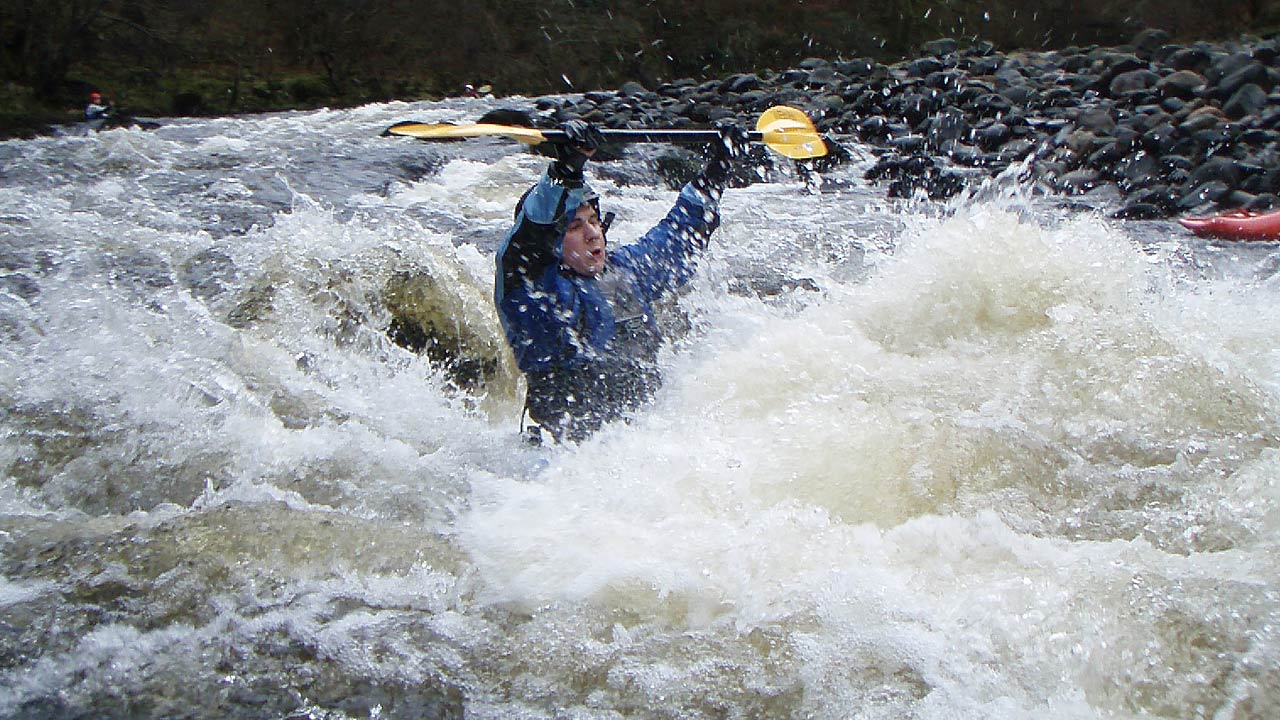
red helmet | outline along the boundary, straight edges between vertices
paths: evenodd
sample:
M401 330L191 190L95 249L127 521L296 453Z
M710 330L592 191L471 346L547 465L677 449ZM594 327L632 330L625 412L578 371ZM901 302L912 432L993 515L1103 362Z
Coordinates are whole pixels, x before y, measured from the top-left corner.
M101 100L102 97L100 93L95 91L90 93L90 99L95 102Z

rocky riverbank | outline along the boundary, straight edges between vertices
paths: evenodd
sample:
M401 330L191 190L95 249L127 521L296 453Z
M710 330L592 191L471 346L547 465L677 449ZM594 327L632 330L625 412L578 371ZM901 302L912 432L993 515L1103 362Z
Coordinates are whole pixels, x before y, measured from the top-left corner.
M889 65L867 60L808 59L786 72L745 73L707 82L681 80L650 89L630 82L615 92L594 92L575 99L540 98L538 124L552 125L577 116L607 127L700 125L733 116L749 124L763 109L778 103L805 109L821 131L835 137L855 137L875 147L879 158L867 177L888 183L888 193L900 196L922 191L937 199L954 193L968 183L1029 159L1029 169L1039 181L1064 194L1082 194L1111 182L1124 196L1120 217L1152 218L1227 208L1268 209L1280 203L1280 41L1273 39L1218 43L1174 44L1162 30L1146 30L1124 47L1071 47L1047 52L997 52L989 43L965 44L947 39L927 43L917 58Z

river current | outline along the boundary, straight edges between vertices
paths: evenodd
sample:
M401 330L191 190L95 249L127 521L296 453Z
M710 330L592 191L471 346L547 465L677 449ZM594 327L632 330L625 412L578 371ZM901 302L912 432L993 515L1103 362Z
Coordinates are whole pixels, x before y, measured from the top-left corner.
M1193 240L1170 222L1111 222L1107 197L1067 204L1013 172L948 203L887 199L854 161L807 182L780 164L760 183L725 193L722 224L694 282L669 311L680 332L662 354L666 383L650 408L576 446L533 448L518 438L522 393L491 308L492 252L518 199L547 161L499 139L436 146L378 134L397 120L466 121L512 100L373 105L352 110L165 122L162 128L0 142L0 718L1273 718L1280 715L1280 253L1274 244L1242 246ZM639 149L588 170L617 219L610 242L635 238L664 214L676 195L654 172L658 148ZM393 314L409 308L485 371L478 385L390 340Z

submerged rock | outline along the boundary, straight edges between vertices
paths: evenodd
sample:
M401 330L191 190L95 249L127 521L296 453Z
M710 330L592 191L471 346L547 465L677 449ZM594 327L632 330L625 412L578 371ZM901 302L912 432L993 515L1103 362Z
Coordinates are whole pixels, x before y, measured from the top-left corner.
M398 273L387 283L386 305L391 317L387 330L388 337L398 345L427 357L442 370L453 384L461 389L476 390L498 384L513 387L515 372L500 328L491 310L489 297L473 297L466 294L471 285L452 279L441 279L429 269L419 268Z

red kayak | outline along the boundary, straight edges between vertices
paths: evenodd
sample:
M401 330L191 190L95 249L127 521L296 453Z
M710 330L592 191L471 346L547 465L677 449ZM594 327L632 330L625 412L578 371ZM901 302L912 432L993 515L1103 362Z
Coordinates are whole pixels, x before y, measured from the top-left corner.
M1280 211L1261 213L1243 210L1239 210L1212 217L1193 217L1183 218L1178 221L1198 236L1247 241L1269 241L1280 240Z

